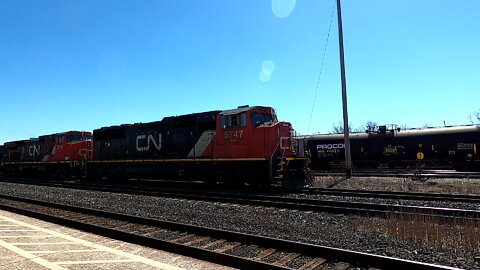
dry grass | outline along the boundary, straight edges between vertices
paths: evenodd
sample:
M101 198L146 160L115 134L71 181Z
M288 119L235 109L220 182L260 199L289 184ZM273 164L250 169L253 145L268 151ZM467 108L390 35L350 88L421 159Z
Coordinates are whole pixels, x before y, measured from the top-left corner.
M388 219L388 226L385 232L388 236L398 241L406 243L413 243L418 246L421 246L425 248L434 247L447 251L457 257L464 258L477 251L480 246L480 238L478 221L465 220L451 224L446 224L434 218L399 216L401 217L393 217Z
M464 219L455 221L432 217L428 217L405 214L393 215L386 218L373 217L365 221L355 220L352 224L354 230L376 234L403 244L420 248L425 252L432 250L436 252L445 252L460 260L473 260L472 254L478 254L480 250L480 220ZM371 177L354 177L350 179L345 179L340 177L326 176L312 178L312 186L315 187L368 190L402 191L459 194L480 194L480 179L431 178L426 181L417 181L407 178Z
M471 254L477 253L480 248L480 221L467 219L447 222L448 221L439 218L400 214L391 216L386 219L378 218L372 218L365 222L353 222L352 224L356 230L360 230L364 232L376 233L382 236L403 244L408 246L419 247L423 250L429 250L442 251L450 254L462 260L471 259Z

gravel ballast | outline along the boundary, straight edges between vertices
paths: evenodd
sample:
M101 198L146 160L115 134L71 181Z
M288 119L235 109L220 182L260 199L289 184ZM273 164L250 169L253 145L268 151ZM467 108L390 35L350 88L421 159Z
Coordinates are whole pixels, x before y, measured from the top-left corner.
M403 237L397 232L405 228L419 231L418 235L422 235L423 226L411 228L400 222L383 219L344 215L339 215L248 206L177 199L76 190L6 183L0 183L0 194L23 197L122 213L210 227L278 238L371 253L468 269L480 269L480 264L474 261L479 242L469 244L475 248L462 248L461 241L470 241L469 235L463 236L473 231L459 232L457 227L436 227L437 233L444 234L432 240L438 244L430 244L418 237ZM456 246L455 251L445 240L454 242L451 246ZM475 229L472 233L479 234Z
M430 178L423 181L415 180L411 178L389 177L354 177L350 179L345 179L344 177L316 176L312 182L312 187L332 187L338 189L350 189L369 190L392 191L419 192L455 194L480 195L480 179L472 178Z

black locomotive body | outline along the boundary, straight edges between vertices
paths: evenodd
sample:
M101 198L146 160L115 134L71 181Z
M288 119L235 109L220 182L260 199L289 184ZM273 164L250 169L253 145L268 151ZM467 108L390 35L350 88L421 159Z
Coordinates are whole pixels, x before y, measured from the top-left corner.
M353 165L357 167L368 167L411 168L419 167L426 168L444 168L466 170L480 170L480 156L476 148L480 145L480 126L466 126L401 130L396 129L388 130L383 126L377 132L355 133L350 134L351 152ZM330 135L319 135L304 137L307 153L310 157L310 168L315 169L327 169L337 166L341 166L345 156L344 138L342 134L332 134Z
M0 146L0 173L3 173L3 161L8 154L8 150L5 146L1 145Z
M147 123L127 124L119 126L105 127L93 131L94 151L94 159L89 166L89 171L92 176L112 178L145 177L154 177L158 175L171 179L187 177L182 172L191 173L198 164L179 159L194 156L190 152L196 150L195 145L199 140L204 132L211 130L215 130L216 116L221 111L211 111L175 117L166 117L159 121Z
M23 170L23 166L18 166L14 168L8 165L7 166L8 162L20 162L24 159L25 153L24 149L30 142L30 140L21 140L17 141L8 142L3 145L3 148L5 152L3 156L1 161L2 165L1 167L4 174L13 173Z

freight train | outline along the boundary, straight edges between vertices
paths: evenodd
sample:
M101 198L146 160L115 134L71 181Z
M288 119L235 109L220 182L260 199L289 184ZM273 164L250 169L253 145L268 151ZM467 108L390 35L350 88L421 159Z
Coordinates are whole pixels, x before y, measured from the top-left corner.
M293 136L294 130L289 122L278 121L275 110L271 107L253 106L241 106L232 110L219 110L178 116L166 117L159 121L147 123L127 124L96 129L93 133L76 131L44 136L34 139L4 143L7 152L2 159L2 169L5 175L82 175L87 178L100 179L129 179L133 178L150 179L199 180L207 182L244 183L255 185L279 184L291 187L304 185L307 159L296 151L296 143Z
M480 155L478 147L480 146L480 127L475 125L463 126L404 130L396 129L389 129L385 126L380 126L376 131L367 131L363 133L351 133L350 138L352 162L355 168L376 168L380 167L397 168L435 168L465 170L480 170ZM328 135L316 135L299 138L305 145L305 149L310 160L309 167L314 170L330 169L343 166L345 158L345 147L343 134L330 134Z
M294 132L290 122L278 122L274 108L241 106L236 109L223 111L219 110L164 118L160 121L105 127L90 132L74 131L42 136L27 140L8 142L0 147L0 173L7 175L62 177L69 176L93 179L166 179L231 183L247 183L257 185L281 184L292 188L305 185L305 173L309 170L329 170L343 166L345 144L342 134L317 135L298 137L293 136ZM480 144L480 126L462 126L405 130L391 129L381 126L376 130L350 134L352 160L355 168L435 168L480 171L480 155L477 148Z

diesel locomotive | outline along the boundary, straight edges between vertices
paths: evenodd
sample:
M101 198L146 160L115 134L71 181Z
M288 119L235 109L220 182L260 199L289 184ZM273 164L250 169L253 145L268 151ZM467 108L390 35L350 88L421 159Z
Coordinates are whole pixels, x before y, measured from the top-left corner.
M86 167L86 163L93 158L92 149L92 136L91 132L75 131L41 136L37 138L32 138L28 140L24 140L8 142L3 145L3 155L0 155L1 159L1 165L3 173L7 175L32 175L36 176L43 175L47 176L60 174L73 176L84 175Z
M384 126L379 126L378 130L361 133L351 133L350 138L352 162L355 167L362 167L415 168L435 168L465 170L480 170L480 155L478 151L480 144L480 127L475 125L461 126L405 130L395 129L388 129ZM304 137L299 139L305 144L307 154L310 160L310 168L315 170L330 169L341 166L345 158L345 148L343 134L331 134L327 135L317 135Z
M6 174L20 174L41 172L47 175L68 172L68 168L82 172L89 178L102 179L127 179L136 178L147 179L198 180L209 182L262 184L260 185L277 184L293 187L304 185L307 159L297 152L297 146L293 136L294 130L289 122L278 121L275 110L271 107L253 106L242 106L232 110L218 110L164 118L160 121L146 123L126 124L118 126L104 127L93 131L93 135L85 132L73 132L43 136L38 139L5 143L8 153L3 159L3 169ZM77 154L61 151L68 148Z

